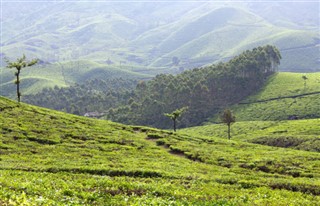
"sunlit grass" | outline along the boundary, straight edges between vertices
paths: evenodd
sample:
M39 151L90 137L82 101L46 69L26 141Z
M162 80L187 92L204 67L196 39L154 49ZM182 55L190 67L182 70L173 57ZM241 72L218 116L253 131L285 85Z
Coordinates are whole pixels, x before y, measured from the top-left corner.
M319 202L320 186L319 178L320 154L316 152L301 151L304 148L286 148L272 147L249 143L262 135L271 138L281 135L309 138L319 138L319 120L290 121L286 122L237 122L232 127L232 140L226 140L226 125L211 125L181 130L177 133L144 127L128 126L110 122L85 118L18 103L0 97L0 154L0 197L2 204L61 205L71 204L92 205L153 205L278 205L291 203L295 205L315 205Z

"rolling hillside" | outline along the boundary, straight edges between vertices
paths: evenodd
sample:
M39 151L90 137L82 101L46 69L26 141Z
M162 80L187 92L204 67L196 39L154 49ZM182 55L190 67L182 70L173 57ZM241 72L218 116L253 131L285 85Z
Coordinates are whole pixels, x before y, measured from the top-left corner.
M247 100L243 101L239 104L230 108L233 110L238 121L254 121L261 120L266 121L294 119L301 119L320 118L320 73L298 74L300 73L290 73L282 72L284 73L279 73L270 78L266 85L259 93L248 98ZM302 77L304 75L307 77L306 84ZM219 121L217 117L213 121Z
M285 148L290 148L315 152L320 152L320 133L319 129L320 123L320 119L310 119L308 120L294 120L272 121L246 121L234 123L231 128L231 135L232 139L238 141L251 142L259 144ZM200 136L209 138L212 137L227 138L227 126L220 124L208 124L208 125L183 129L178 133L183 134L188 134L194 136Z
M47 2L35 3L22 1L15 3L5 2L1 4L3 13L1 19L2 25L1 52L0 57L14 59L24 53L30 58L36 57L47 63L56 64L71 64L78 61L83 62L88 62L87 72L100 76L100 70L96 70L97 66L115 70L119 70L119 74L111 73L110 76L117 75L125 76L130 72L153 75L161 73L178 73L185 70L227 60L247 49L251 49L261 45L272 44L279 48L283 57L280 71L310 72L319 71L319 5L314 2L300 2L300 7L293 3L243 3L174 2L169 4L161 2L155 3L137 2L133 3L115 2L86 3L82 2ZM53 73L48 80L44 74L33 77L26 77L42 82L37 85L50 86L54 84L62 85L59 65L53 68L49 66ZM1 80L0 85L7 85L9 80L5 77ZM66 75L73 75L72 71L66 71ZM1 72L2 77L7 72ZM174 63L173 58L179 60ZM32 93L37 91L31 88ZM2 68L6 65L2 62Z
M0 198L3 204L32 204L59 205L68 204L101 205L105 204L126 205L156 204L161 205L175 204L192 205L216 204L221 205L246 205L250 204L269 205L305 204L316 205L320 200L319 153L272 147L243 142L237 137L230 141L223 139L223 135L209 133L207 129L201 133L193 128L176 133L148 128L127 126L106 121L101 121L79 117L23 104L19 104L0 97L1 140L0 145L1 158L0 165ZM287 133L292 136L301 135L319 138L319 120L306 120L302 122L286 122L274 124L267 122L250 128L248 123L239 123L246 132L240 132L239 127L234 126L233 131L238 132L238 136L254 133L258 136L264 134L272 135L294 125L294 130ZM261 125L268 127L265 131L261 131ZM222 125L219 131L223 130Z
M147 79L152 77L152 75L119 68L111 65L110 66L90 61L82 60L77 61L72 61L60 62L49 64L42 64L29 68L24 69L21 73L22 81L21 79L22 93L23 95L34 94L40 92L44 88L48 87L53 88L54 86L65 87L73 85L77 83L80 84L89 80L98 79L105 80L118 78L139 79ZM14 69L8 69L6 68L1 70L1 79L3 83L0 86L1 94L15 99Z
M37 205L61 205L70 204L93 205L151 205L255 205L317 205L320 200L319 162L320 156L319 152L313 152L265 146L244 142L240 139L227 141L218 135L208 134L200 134L191 130L180 131L176 135L171 132L136 126L128 126L105 121L89 119L15 102L0 97L0 172L0 197L2 205L26 204ZM295 130L319 139L319 120L305 120L307 124L297 124L294 120ZM254 132L272 135L288 126L292 122L277 123L279 127L262 131L243 122L243 127ZM269 127L272 123L262 123ZM295 131L289 134L296 135Z

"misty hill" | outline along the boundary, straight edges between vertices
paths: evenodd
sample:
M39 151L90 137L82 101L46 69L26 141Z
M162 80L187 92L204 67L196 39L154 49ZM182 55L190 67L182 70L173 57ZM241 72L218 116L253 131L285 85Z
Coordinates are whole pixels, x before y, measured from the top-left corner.
M244 50L253 48L259 45L272 44L278 47L283 55L283 60L280 70L285 71L319 71L319 58L318 54L319 36L319 20L318 16L319 10L318 3L307 2L291 3L280 3L276 2L266 3L245 3L171 2L172 3L140 2L131 3L125 2L78 3L65 1L63 2L39 2L35 3L25 2L14 3L6 2L2 4L3 9L2 22L2 56L14 57L23 53L32 57L37 57L46 62L76 61L80 59L84 59L107 65L111 64L142 73L150 68L157 67L157 74L163 72L163 67L171 69L166 72L174 73L184 69L188 69L231 58ZM173 57L178 57L178 62L172 62Z
M236 140L225 140L224 125L214 125L213 127L193 128L176 133L144 127L123 125L111 122L85 118L16 102L0 97L0 172L0 204L5 205L64 205L68 204L85 205L167 205L171 204L180 205L281 205L317 205L320 200L319 163L319 119L299 121L275 122L235 123L233 130ZM258 137L279 138L278 133L289 127L294 129L287 132L295 142L300 143L297 148L280 148L246 142L250 136L246 138L238 134L240 130L248 134L254 134L252 138Z

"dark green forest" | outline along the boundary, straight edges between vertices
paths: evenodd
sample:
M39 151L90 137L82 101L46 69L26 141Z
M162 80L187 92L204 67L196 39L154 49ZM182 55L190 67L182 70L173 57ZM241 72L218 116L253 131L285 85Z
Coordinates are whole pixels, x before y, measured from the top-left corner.
M180 119L177 127L185 127L199 125L228 106L235 104L258 91L262 87L269 76L277 71L281 57L279 50L275 46L267 45L245 51L227 62L194 69L185 71L177 75L170 75L161 74L148 81L141 81L125 79L117 79L105 81L101 80L91 80L82 85L77 85L67 88L61 88L45 89L41 92L35 95L24 96L24 101L33 104L64 111L80 115L90 112L96 111L105 113L105 118L121 123L139 125L146 125L161 128L169 128L172 124L170 119L164 115L182 107L188 107L188 109Z
M83 115L88 112L105 112L109 108L118 106L120 104L126 104L127 100L132 96L132 92L138 82L137 80L131 79L126 79L119 78L115 79L109 79L105 80L95 79L89 80L82 84L76 84L72 86L68 87L60 87L56 86L53 88L44 88L41 92L34 95L27 95L23 96L23 101L36 105L46 107L62 111L79 115Z

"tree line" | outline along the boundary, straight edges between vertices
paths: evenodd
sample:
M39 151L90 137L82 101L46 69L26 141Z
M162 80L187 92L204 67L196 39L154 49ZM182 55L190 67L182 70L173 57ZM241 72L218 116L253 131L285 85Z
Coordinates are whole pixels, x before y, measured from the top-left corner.
M79 115L83 115L89 112L99 112L104 113L110 108L116 107L119 105L125 104L132 95L131 93L138 81L134 79L126 79L119 78L115 79L109 79L105 80L97 79L88 80L83 84L76 84L72 86L68 87L60 87L56 86L52 88L45 88L40 92L34 95L24 95L24 101L31 104L35 105L49 108Z
M142 81L137 84L132 96L127 103L118 107L109 109L106 118L116 121L129 124L147 125L162 128L166 128L170 127L171 123L169 119L162 114L167 113L171 113L178 108L188 107L188 109L181 118L179 123L180 127L186 127L200 124L230 105L237 103L260 89L263 85L268 76L276 72L280 62L281 56L279 50L273 46L269 45L246 51L225 63L221 63L201 68L197 68L189 70L175 76L162 74L158 75L150 81Z
M25 101L33 104L82 115L86 112L91 111L105 112L105 118L126 124L145 125L161 128L169 128L172 124L170 119L163 114L171 114L176 110L180 108L188 108L179 120L179 127L186 127L200 124L230 105L237 103L252 94L258 91L263 85L268 76L276 72L280 62L281 56L279 51L275 46L267 45L245 51L227 62L215 64L208 66L185 71L177 75L164 74L160 74L148 81L141 81L125 79L105 80L92 80L82 85L77 85L67 88L59 88L45 89L41 92L35 95L24 96Z

